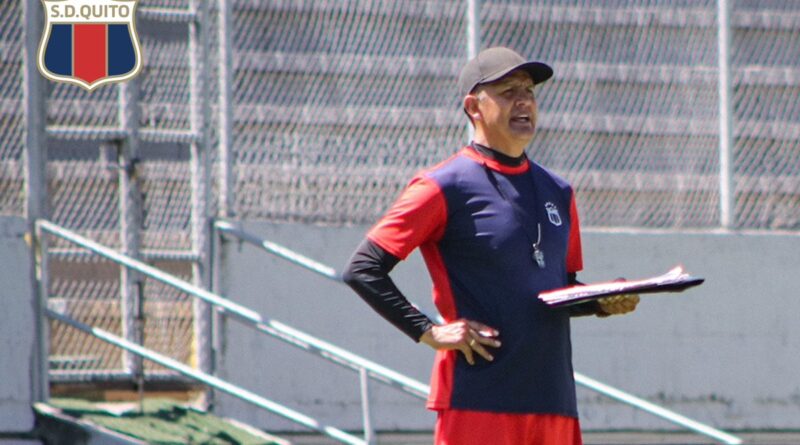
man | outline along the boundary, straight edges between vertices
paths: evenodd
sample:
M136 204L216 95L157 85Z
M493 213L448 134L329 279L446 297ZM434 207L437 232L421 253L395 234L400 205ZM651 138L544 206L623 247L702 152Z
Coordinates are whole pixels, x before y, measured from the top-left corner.
M626 296L560 309L549 308L536 298L540 292L577 283L576 273L583 268L580 235L573 190L568 183L527 158L524 150L534 136L537 118L534 87L552 77L553 69L541 62L527 62L513 50L500 47L484 50L463 67L458 84L464 110L475 128L473 142L442 163L416 175L387 213L369 232L347 265L343 279L377 312L413 339L437 349L428 408L439 411L434 439L437 445L498 445L581 444L572 367L569 317L593 314L604 316L632 311L638 303L638 296ZM434 284L433 299L445 322L438 325L417 310L400 292L388 275L393 267L419 246Z

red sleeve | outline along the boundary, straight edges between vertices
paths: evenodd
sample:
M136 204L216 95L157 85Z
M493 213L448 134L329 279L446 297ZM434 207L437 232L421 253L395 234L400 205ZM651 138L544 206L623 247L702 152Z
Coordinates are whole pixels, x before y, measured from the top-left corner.
M583 269L582 250L580 234L580 227L574 191L571 198L570 211L570 230L568 242L566 266L568 273L574 273Z
M414 178L386 213L367 234L367 238L391 254L401 259L405 259L415 248L427 242L437 241L443 234L447 218L446 203L443 195L437 183L421 175Z

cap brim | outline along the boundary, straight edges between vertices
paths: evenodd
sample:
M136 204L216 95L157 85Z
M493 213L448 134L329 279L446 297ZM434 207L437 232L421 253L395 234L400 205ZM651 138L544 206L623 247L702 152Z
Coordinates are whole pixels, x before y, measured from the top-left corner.
M475 86L496 81L504 77L510 73L519 70L523 70L527 72L535 84L543 83L553 76L553 69L548 65L543 62L527 62L488 76Z

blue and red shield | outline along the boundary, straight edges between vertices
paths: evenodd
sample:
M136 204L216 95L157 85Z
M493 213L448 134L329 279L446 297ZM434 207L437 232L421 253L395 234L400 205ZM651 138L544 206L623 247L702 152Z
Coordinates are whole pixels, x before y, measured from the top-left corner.
M76 84L90 90L106 83L124 81L132 78L138 74L141 68L141 50L135 26L135 11L137 0L43 0L45 11L45 24L42 39L39 47L38 62L39 69L44 76L51 80Z

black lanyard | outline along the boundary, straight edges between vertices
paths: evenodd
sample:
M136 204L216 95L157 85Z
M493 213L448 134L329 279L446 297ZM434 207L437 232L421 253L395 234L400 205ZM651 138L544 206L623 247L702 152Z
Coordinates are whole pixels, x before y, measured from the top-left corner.
M540 269L544 269L546 265L544 255L541 244L542 239L541 230L541 223L539 222L538 195L536 201L534 206L537 220L536 225L537 230L534 235L532 225L525 223L525 213L521 207L514 201L510 199L502 189L495 173L485 162L482 162L490 181L503 199L512 207L512 212L516 221L522 228L532 247L531 257ZM533 169L529 167L529 174L534 186L534 190L537 195L535 182L533 176Z

